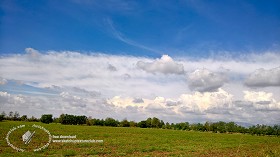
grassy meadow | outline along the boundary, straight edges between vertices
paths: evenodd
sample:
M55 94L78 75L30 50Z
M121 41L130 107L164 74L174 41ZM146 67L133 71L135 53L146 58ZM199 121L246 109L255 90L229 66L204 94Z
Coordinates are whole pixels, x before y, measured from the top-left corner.
M95 126L62 125L53 123L51 124L45 124L38 122L4 121L0 123L0 156L84 156L239 156L280 156L280 137L270 136L256 136L240 134L225 134L205 132L185 131L160 129L140 128L107 127ZM51 143L47 148L37 152L18 152L9 146L8 145L5 138L11 128L21 125L31 126L34 124L45 127L52 135L76 135L76 139L83 140L93 139L98 140L103 140L103 143ZM45 132L37 130L28 146L22 144L22 140L21 137L28 128L24 128L12 132L9 137L10 142L15 145L26 148L26 150L31 150L29 147L42 144L38 140L46 141L47 137L37 137Z

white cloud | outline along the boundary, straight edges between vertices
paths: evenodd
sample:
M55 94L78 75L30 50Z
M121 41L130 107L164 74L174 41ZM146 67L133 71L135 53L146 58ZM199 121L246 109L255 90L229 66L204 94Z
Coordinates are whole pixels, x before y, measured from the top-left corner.
M227 76L226 78L225 74L219 73L214 73L204 68L205 69L199 69L189 74L188 79L188 84L190 89L196 91L204 92L209 91L215 91L219 88L223 86L223 85L227 80Z
M147 72L151 73L155 73L172 74L184 74L184 67L182 64L178 63L175 62L172 58L167 55L163 55L161 58L156 60L152 62L145 62L141 61L137 62L137 67Z
M280 122L279 115L280 92L278 88L269 86L264 88L260 87L255 91L243 85L245 78L253 71L260 68L269 69L266 73L272 70L274 74L279 66L279 53L266 53L258 55L249 55L243 58L224 58L220 59L214 58L194 59L183 57L173 59L166 55L158 59L142 57L96 54L82 54L78 52L62 51L63 52L49 51L42 53L29 47L24 54L0 56L0 72L1 76L0 95L0 109L7 112L16 110L23 114L39 116L45 113L52 113L57 116L62 113L79 114L101 118L112 117L120 119L126 118L139 121L150 116L156 116L166 121L175 122L185 121L198 122L209 120L217 121L222 120L256 123L275 123ZM20 84L12 83L14 79L22 83ZM274 80L268 77L267 82ZM187 81L185 73L189 74ZM21 89L14 92L13 89Z
M180 107L189 108L191 111L196 112L202 112L208 109L216 107L229 107L231 104L233 95L232 95L225 91L221 89L217 89L219 90L215 92L206 92L200 93L202 92L196 92L193 94L182 94L180 97Z
M244 100L251 102L252 102L252 104L255 108L256 110L271 111L275 111L279 110L280 112L280 102L277 102L273 97L273 93L269 93L261 91L260 92L250 91L244 91Z
M249 75L245 82L245 85L251 87L259 87L276 86L280 86L280 67L276 67L278 68L274 68L269 70L262 69L264 68L258 69L253 73Z

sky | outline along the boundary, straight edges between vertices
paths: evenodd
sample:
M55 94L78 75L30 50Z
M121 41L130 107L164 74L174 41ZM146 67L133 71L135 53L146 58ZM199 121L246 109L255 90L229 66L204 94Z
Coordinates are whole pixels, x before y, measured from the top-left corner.
M52 113L56 118L62 113L91 116L95 118L101 118L112 117L120 120L125 119L139 121L151 117L157 117L167 122L181 122L232 121L249 124L280 124L280 1L231 0L227 1L218 0L212 1L195 0L163 1L152 0L146 1L102 0L70 0L66 1L36 0L1 0L0 5L0 112L18 111L21 115L36 116Z

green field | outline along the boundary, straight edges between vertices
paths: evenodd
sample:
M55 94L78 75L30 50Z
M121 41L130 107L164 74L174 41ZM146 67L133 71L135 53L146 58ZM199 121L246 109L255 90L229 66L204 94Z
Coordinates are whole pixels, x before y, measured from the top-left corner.
M205 132L183 131L176 130L133 128L111 127L89 126L64 125L52 123L53 124L45 124L37 122L24 122L4 121L0 123L1 132L0 133L1 138L0 145L0 156L276 156L280 157L280 137L270 136L257 136L238 134L225 134ZM103 140L103 143L51 143L47 148L37 152L18 152L9 146L8 145L5 138L11 128L21 125L31 126L34 124L45 127L52 135L76 135L76 139L86 140L89 139ZM23 147L27 150L32 150L28 148L40 144L39 140L46 140L46 137L39 138L38 134L44 134L38 129L28 146L22 144L22 140L21 137L28 128L27 128L11 132L9 139L12 144Z

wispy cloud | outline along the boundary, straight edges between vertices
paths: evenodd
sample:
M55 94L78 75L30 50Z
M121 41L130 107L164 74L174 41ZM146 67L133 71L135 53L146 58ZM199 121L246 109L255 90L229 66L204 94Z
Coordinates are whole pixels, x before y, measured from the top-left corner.
M143 45L128 38L122 33L115 28L117 27L115 27L113 22L112 19L108 18L106 18L105 21L109 27L114 37L119 40L129 45L145 50L156 53L156 54L160 54L161 56L162 52L153 48Z

